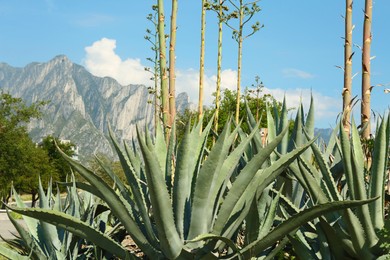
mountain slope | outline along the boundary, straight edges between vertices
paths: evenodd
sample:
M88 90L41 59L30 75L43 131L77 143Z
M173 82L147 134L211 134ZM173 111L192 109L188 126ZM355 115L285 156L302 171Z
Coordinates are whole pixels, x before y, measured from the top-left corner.
M136 125L153 127L153 105L148 104L148 100L153 98L146 87L141 85L134 85L122 86L115 80L108 77L102 78L91 75L84 67L73 63L65 56L60 55L46 63L32 63L23 68L15 68L0 62L0 90L10 93L14 96L23 98L27 104L40 100L49 101L43 111L43 120L33 120L29 126L31 136L36 141L50 134L70 140L79 146L81 159L96 153L102 153L109 156L113 155L109 142L106 137L109 123L115 132L117 137L122 140L131 140L136 134ZM184 108L188 106L188 98L186 94L179 94L178 99L178 107Z

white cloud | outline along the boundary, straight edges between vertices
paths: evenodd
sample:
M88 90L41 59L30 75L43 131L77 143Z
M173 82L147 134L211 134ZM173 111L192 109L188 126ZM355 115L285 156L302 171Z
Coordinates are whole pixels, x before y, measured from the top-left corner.
M145 71L145 66L141 64L140 59L130 59L122 60L115 52L116 44L116 40L104 38L93 43L92 45L85 48L86 54L84 62L87 69L94 75L102 77L109 76L115 78L121 85L134 84L150 84L150 78L151 76L149 72Z
M193 69L183 70L185 71L178 70L176 74L176 81L177 93L184 92L188 93L191 102L198 103L199 85L199 71ZM212 95L216 90L216 82L217 78L216 75L204 75L204 85L203 89L204 93L204 105L211 105L214 99ZM235 70L227 69L222 71L221 78L221 89L229 89L233 90L236 89L237 74Z
M145 71L145 67L139 59L129 58L123 61L115 52L116 40L103 38L102 39L85 48L86 54L84 62L87 69L94 75L103 77L108 76L115 78L121 85L136 84L142 84L148 86L152 84L150 79L151 74ZM302 100L306 113L309 107L311 94L313 94L316 116L316 120L327 119L334 119L341 110L341 99L334 98L309 89L299 89L301 88L287 90L283 89L271 89L265 88L264 93L270 94L280 101L282 101L285 95L288 107L293 107L297 108ZM185 70L176 70L176 93L186 92L189 96L191 103L198 104L199 78L199 71L194 69L189 69ZM216 75L205 75L204 80L204 105L211 105L214 99L212 95L216 87ZM222 72L222 80L221 87L225 89L236 90L237 74L235 70L227 69ZM309 77L310 74L300 71L296 75ZM290 73L295 70L290 69Z
M286 98L287 108L298 108L300 103L302 102L304 109L305 113L307 113L310 105L311 95L313 95L314 102L315 116L316 120L318 121L322 119L336 119L336 117L341 110L342 106L341 99L328 96L324 95L321 93L314 91L310 89L299 89L301 88L287 90L278 88L272 89L265 88L263 93L270 94L274 97L279 101L283 101L284 95ZM293 112L295 115L296 109Z
M116 46L116 40L112 39L102 38L102 39L85 48L86 54L84 61L85 67L94 75L102 77L108 76L114 78L122 85L135 84L142 84L148 86L152 84L151 79L150 81L151 74L144 69L146 66L141 63L140 59L129 58L123 61L115 52ZM198 102L199 83L199 71L192 69L185 70L176 70L176 93L186 92L189 96L191 102L196 103ZM211 105L214 98L211 93L215 92L216 84L216 75L205 75L204 80L204 105ZM236 71L230 69L222 70L221 80L222 78L221 88L236 89L237 74Z
M286 78L293 78L308 79L313 78L316 76L312 74L298 69L291 68L287 68L282 70L283 76Z

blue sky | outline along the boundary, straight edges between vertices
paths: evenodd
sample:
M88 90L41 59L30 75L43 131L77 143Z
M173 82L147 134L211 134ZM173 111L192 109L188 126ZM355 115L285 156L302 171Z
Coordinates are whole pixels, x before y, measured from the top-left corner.
M32 1L24 0L0 1L0 62L5 62L13 66L21 67L31 62L45 62L60 54L65 54L74 62L83 65L92 73L98 76L112 76L123 84L151 84L148 74L143 71L143 67L152 65L145 59L152 56L151 47L144 39L145 30L153 26L145 19L154 1L148 0L138 1L118 0L114 1L94 0L75 1L41 0ZM286 94L288 106L296 106L301 98L306 106L310 99L310 91L314 93L318 127L334 126L337 114L341 109L341 93L343 81L343 72L334 66L343 66L343 25L344 1L311 1L263 0L258 3L263 10L253 19L265 25L258 33L244 41L242 87L251 86L256 75L260 76L269 93L280 99ZM188 92L192 101L196 102L199 61L200 29L200 0L179 1L179 9L177 43L177 77L178 91ZM377 56L372 61L372 85L390 83L390 22L388 18L390 11L390 1L376 1L374 5L373 37L372 56ZM215 86L217 43L217 23L214 13L208 12L207 17L206 50L206 101L210 103ZM231 37L231 31L225 26L223 46L223 85L234 90L237 52L237 44ZM390 94L384 94L385 87L375 87L372 94L372 109L376 112L383 113L389 106ZM363 1L354 1L354 44L361 45L362 41ZM361 50L354 46L354 73L359 73L353 80L353 94L360 96L361 68ZM356 114L361 109L359 104L355 109ZM169 5L167 0L166 12L168 17Z

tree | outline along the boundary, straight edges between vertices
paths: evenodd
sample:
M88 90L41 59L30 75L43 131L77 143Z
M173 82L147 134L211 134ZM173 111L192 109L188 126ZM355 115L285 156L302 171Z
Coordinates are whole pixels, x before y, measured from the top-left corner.
M71 174L71 169L68 163L61 155L57 148L57 146L66 154L71 157L75 155L75 151L76 145L71 142L66 142L57 137L54 137L50 135L43 139L41 143L39 143L39 147L43 149L46 153L49 159L49 161L55 168L59 174L59 178L61 181L65 181L68 175Z
M33 176L37 179L39 174L43 176L55 174L50 166L45 163L45 158L41 156L41 152L37 148L28 135L26 125L32 118L39 118L41 114L40 110L46 102L36 102L28 106L24 102L21 98L16 98L7 93L1 92L0 95L0 194L1 200L7 202L9 198L9 193L12 183L18 189L24 189L25 185L31 182L29 178Z
M20 173L15 176L13 184L16 190L20 193L20 192L28 194L31 194L31 206L34 207L38 199L39 181L40 179L42 181L43 187L47 187L50 182L59 180L59 173L57 169L48 156L45 150L41 148L34 143L27 136L24 138L28 139L23 144L23 152L19 153L19 157Z
M371 115L370 117L371 111L370 103L371 99L371 90L370 77L371 69L370 62L371 58L370 53L372 37L371 29L372 23L372 12L373 4L372 0L365 0L364 20L363 37L362 63L362 91L361 114L361 124L364 129L362 135L363 138L367 139L370 137L371 131L370 123Z
M262 96L254 96L247 90L243 97L241 96L239 113L239 118L244 119L242 125L244 131L250 130L246 120L247 116L246 103L247 103L253 115L258 114L259 119L261 119L260 127L267 127L266 109L267 105L271 110L275 108L279 113L281 110L282 104L274 99L271 95L267 94ZM221 94L220 107L220 115L218 119L218 125L225 125L231 116L234 115L236 108L236 102L237 92L228 89L224 89ZM177 134L179 141L187 125L190 119L192 126L198 117L197 112L188 110L186 110L182 115L178 115L177 124ZM215 107L213 106L204 109L204 121L203 119L204 126L210 121L213 115L215 115ZM220 135L221 129L216 133Z

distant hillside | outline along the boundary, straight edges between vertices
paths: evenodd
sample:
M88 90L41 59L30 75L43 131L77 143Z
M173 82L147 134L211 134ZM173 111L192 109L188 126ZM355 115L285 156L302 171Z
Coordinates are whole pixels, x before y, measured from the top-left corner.
M316 128L315 128L314 132L315 136L318 136L319 135L321 139L323 139L325 143L328 143L330 139L330 137L332 133L333 129L329 128L322 129Z
M81 157L82 158L98 153L113 155L110 143L106 138L109 123L115 132L117 137L122 140L130 140L135 136L136 130L135 125L153 127L153 105L147 103L152 97L146 87L141 85L133 85L123 86L113 79L108 77L100 78L92 75L83 67L72 62L65 56L60 55L46 63L32 63L22 68L16 68L0 62L0 90L8 92L14 96L23 98L29 104L39 100L50 101L43 111L43 120L36 120L29 125L30 134L37 143L41 138L51 134L61 138L70 140L78 145ZM189 106L187 93L180 93L177 98L178 111L182 111Z

